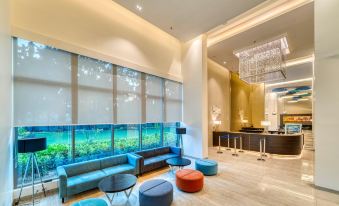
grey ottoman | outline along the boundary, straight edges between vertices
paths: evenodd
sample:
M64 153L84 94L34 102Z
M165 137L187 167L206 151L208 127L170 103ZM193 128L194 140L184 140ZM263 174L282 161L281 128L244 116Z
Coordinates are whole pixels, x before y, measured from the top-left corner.
M170 206L173 200L173 187L171 183L165 180L159 179L154 179L156 180L151 180L146 182L140 186L139 191L139 202L140 206Z

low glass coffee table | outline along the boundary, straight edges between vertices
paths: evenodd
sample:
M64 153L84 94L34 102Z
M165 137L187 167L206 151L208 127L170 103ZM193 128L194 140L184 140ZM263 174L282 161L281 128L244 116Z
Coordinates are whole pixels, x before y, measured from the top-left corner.
M114 198L117 193L122 192L126 195L128 201L131 194L134 186L135 186L137 181L137 177L133 175L129 174L118 174L106 177L100 181L98 186L101 191L104 192L110 203L112 206ZM130 189L129 193L126 191ZM111 198L110 196L109 194L111 194Z
M183 167L190 165L191 164L191 160L185 158L179 157L176 158L171 158L166 160L166 163L170 166L170 170L174 173L174 167L178 167L180 171Z

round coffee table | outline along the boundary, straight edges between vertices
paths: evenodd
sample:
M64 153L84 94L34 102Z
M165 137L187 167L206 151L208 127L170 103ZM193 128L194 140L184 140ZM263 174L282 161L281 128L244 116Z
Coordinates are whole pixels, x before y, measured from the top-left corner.
M99 182L98 186L101 191L104 192L110 203L112 205L115 195L116 194L120 192L124 192L128 200L137 181L137 177L133 175L129 174L117 174L110 176L106 177ZM110 198L109 194L113 194ZM130 189L130 190L127 194L128 189Z
M185 158L179 157L175 157L177 158L171 158L166 160L166 162L170 167L171 171L174 172L174 167L178 167L180 171L184 166L187 166L191 164L191 160Z

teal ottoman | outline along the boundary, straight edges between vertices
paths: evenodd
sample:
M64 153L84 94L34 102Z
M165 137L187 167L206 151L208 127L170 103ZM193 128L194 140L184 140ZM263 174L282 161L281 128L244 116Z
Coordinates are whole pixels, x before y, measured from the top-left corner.
M105 200L96 198L93 198L89 199L83 200L73 204L72 206L108 206L108 205Z
M216 161L212 160L205 159L195 160L195 166L196 170L200 171L201 172L206 176L212 176L217 174L218 170L218 163Z

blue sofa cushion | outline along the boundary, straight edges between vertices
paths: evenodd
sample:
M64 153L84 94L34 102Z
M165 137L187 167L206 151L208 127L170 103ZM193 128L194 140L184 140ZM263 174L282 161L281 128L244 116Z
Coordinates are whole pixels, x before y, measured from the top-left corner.
M124 173L133 174L135 173L135 169L134 166L133 166L129 164L120 164L122 165L118 165L116 166L110 167L103 169L103 171L106 175L107 176L115 174L120 174Z
M138 172L143 173L166 166L166 160L170 158L176 157L180 157L181 155L181 148L175 147L162 147L158 148L146 150L145 150L133 153L137 156L141 158L140 161L140 168Z
M80 174L79 175L68 178L67 184L68 188L67 193L68 197L70 195L76 194L80 192L92 189L97 187L100 180L107 176L103 171L99 170L90 172L86 173Z
M155 150L153 149L147 149L149 150L138 151L140 152L135 152L135 154L137 154L145 158L148 158L156 156L155 154Z
M66 172L68 177L76 176L77 175L94 171L102 169L100 167L100 160L92 160L90 161L82 162L69 165L65 165L64 168Z
M182 149L178 147L170 147L171 152L178 155L179 156L183 155L181 154L182 150Z
M158 157L150 157L152 158L148 158L144 160L144 165L154 164L158 162L162 161L162 159Z
M154 157L146 159L145 160L143 168L143 172L147 172L160 168L164 166L166 166L166 165L165 161L158 157Z
M171 152L170 149L170 147L159 147L161 148L156 148L154 152L156 156L157 156L169 153Z
M124 155L120 155L109 157L103 158L100 160L101 168L102 169L118 165L122 164L126 164L128 161L127 155L125 153Z
M170 153L166 154L158 156L158 158L164 161L168 160L167 159L179 157L179 155L173 153Z

